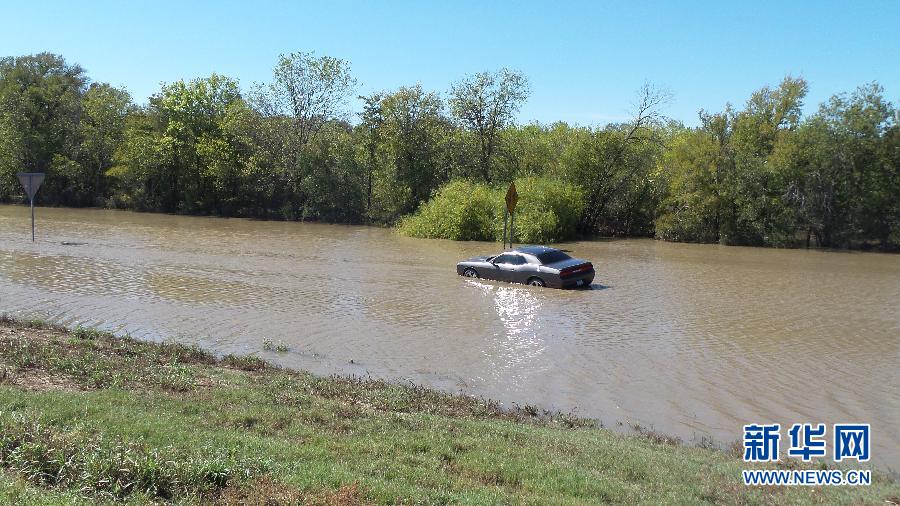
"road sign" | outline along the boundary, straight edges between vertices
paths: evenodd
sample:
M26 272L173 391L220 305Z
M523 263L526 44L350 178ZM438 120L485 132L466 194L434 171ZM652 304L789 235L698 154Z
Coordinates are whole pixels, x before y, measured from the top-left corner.
M34 197L42 183L45 177L45 173L17 173L17 176L25 191L29 198L31 207L32 235L32 241L34 242L35 238L34 225Z
M513 213L517 204L518 200L518 195L516 189L514 181L510 185L505 198L507 209L510 213Z
M29 198L29 199L33 200L34 196L41 185L45 177L45 173L31 173L19 172L17 176L25 191Z
M504 233L503 237L505 249L507 242L507 220L509 220L509 242L510 248L512 247L514 228L514 213L518 200L518 196L514 182L510 184L505 198L506 208L506 212L504 218Z

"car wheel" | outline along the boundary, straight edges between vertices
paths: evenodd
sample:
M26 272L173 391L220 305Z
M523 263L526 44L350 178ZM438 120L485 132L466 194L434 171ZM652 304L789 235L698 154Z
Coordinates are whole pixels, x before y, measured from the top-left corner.
M545 282L540 278L536 277L528 278L527 285L539 287L543 287L545 286Z
M463 275L464 277L475 278L479 278L478 274L476 270L472 268L468 268L464 270Z

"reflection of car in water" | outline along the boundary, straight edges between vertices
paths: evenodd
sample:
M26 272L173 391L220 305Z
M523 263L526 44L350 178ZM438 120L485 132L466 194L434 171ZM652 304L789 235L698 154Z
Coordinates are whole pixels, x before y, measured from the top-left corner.
M543 246L524 246L497 255L476 257L457 263L457 273L462 276L528 284L534 286L546 286L558 288L589 286L594 279L595 273L593 266L589 261L573 258L559 250Z

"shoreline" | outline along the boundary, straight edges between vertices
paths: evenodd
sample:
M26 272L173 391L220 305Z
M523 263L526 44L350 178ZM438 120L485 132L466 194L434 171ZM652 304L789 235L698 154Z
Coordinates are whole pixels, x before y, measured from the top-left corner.
M616 235L610 236L594 235L585 237L577 237L566 241L547 243L553 245L562 245L578 242L640 240L648 240L659 241L669 244L703 245L710 246L722 246L730 248L748 248L766 250L787 250L810 251L832 253L874 253L892 255L900 255L900 245L886 248L878 246L856 247L850 248L806 247L800 245L792 246L769 246L734 244L724 244L716 242L700 242L674 241L649 235L621 236ZM353 227L369 227L397 232L397 226L385 223L369 222L352 223L346 222L332 222L320 220L293 220L239 216L230 216L211 214L174 213L158 211L150 211L127 208L98 207L94 206L80 207L56 206L42 206L36 205L34 209L69 209L83 211L109 211L179 217L207 218L229 220L244 220L255 222L311 224L333 225ZM477 241L455 241L448 239L426 238L403 236L412 239L437 240L445 240L462 243L469 242L486 242L492 244L497 242ZM28 207L28 205L14 202L0 202L0 205Z
M739 470L750 466L732 452L684 444L660 434L625 435L597 426L596 421L530 406L503 407L495 401L422 387L363 378L313 375L301 370L284 369L252 356L216 356L197 347L171 343L155 344L85 328L67 329L37 321L25 321L0 318L0 442L0 495L26 493L49 505L61 497L111 500L163 500L235 503L272 499L274 504L310 503L333 504L389 503L404 500L416 502L631 502L663 497L672 502L795 502L815 499L840 502L895 501L900 495L900 485L879 470L871 487L743 487ZM11 442L42 444L51 453L32 456L31 465L42 464L46 471L60 451L71 459L71 468L30 475L9 449ZM147 470L135 463L124 475L84 476L88 457L116 466L121 453L138 455L127 462L166 463L144 481L131 479Z

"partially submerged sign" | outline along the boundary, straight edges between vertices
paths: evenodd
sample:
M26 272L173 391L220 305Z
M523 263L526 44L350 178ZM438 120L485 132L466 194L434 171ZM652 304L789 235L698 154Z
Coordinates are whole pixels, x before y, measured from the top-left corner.
M30 200L31 210L32 234L32 241L34 242L35 238L34 215L34 197L42 183L45 177L45 173L27 173L24 172L16 174Z
M508 212L512 214L514 211L518 201L518 195L516 189L514 181L509 187L505 199Z

